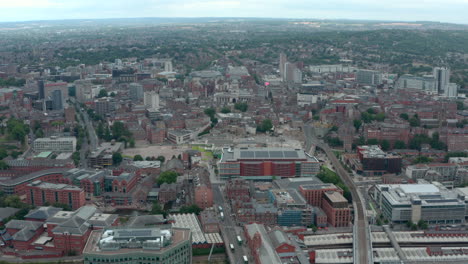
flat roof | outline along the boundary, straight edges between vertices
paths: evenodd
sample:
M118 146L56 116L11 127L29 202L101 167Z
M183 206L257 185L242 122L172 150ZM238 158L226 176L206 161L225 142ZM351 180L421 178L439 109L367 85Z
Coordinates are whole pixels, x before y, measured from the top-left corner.
M52 152L50 151L43 151L45 152L41 152L37 155L35 156L38 158L46 158L52 154Z
M285 148L228 148L224 148L221 162L233 161L244 160L309 160L313 162L318 162L318 160L314 157L306 154L303 149Z
M441 191L433 184L404 184L399 186L404 192L408 194L413 193L438 193Z

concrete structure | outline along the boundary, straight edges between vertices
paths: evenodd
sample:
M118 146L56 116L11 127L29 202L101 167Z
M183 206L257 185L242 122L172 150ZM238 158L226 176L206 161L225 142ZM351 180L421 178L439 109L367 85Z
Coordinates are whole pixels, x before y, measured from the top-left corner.
M426 221L430 224L451 224L462 223L465 221L466 207L464 197L459 195L455 192L447 189L439 183L428 184L427 182L418 184L403 184L381 185L376 185L372 194L377 204L381 209L384 216L390 221L398 223L403 223L409 221L416 223L420 220Z
M218 164L220 179L227 179L241 177L248 179L273 179L273 177L311 177L315 175L319 172L319 161L314 157L299 149L281 148L224 148L222 156Z
M444 95L446 97L457 97L458 95L458 88L459 88L458 84L454 83L449 83L445 86Z
M298 190L310 205L321 207L322 207L323 195L325 193L329 191L336 191L341 193L342 195L343 191L338 186L337 188L334 184L330 184L327 183L323 184L308 184L300 185Z
M84 262L86 264L117 263L166 263L183 264L192 263L191 233L189 229L175 228L164 229L154 228L133 228L131 229L110 229L93 231L83 252Z
M415 89L424 91L431 94L437 94L437 90L436 81L432 75L420 77L411 75L410 74L406 74L401 76L398 80L395 86L399 89Z
M358 70L356 73L356 82L363 85L378 85L382 84L382 75L380 72L371 70Z
M144 104L147 108L154 109L159 109L160 105L160 98L158 93L154 91L149 91L151 92L144 92Z
M386 153L380 149L380 147L376 145L369 145L365 146L358 146L357 151L359 158L361 162L364 175L382 175L385 173L400 173L401 171L402 158L398 155L395 155L391 153Z
M435 88L438 93L445 93L450 81L450 69L449 69L445 67L435 67L433 70L433 75L435 79Z
M76 137L58 137L52 136L54 137L46 138L40 138L36 139L33 143L33 147L34 151L39 152L51 151L54 152L75 152L76 150L76 146L77 142Z
M34 206L41 206L47 204L45 203L52 204L56 203L65 204L71 207L70 208L75 210L81 207L85 204L85 194L83 190L78 187L71 185L63 184L59 184L44 182L38 180L31 183L27 185L26 191L27 197L26 201L30 204Z
M144 95L144 91L143 86L137 83L131 83L129 86L129 95L132 100L138 101L142 99L143 99Z
M102 143L100 147L99 147L94 151L92 151L88 158L89 166L93 168L100 168L110 166L113 164L112 158L112 154L118 152L120 152L123 148L123 143L119 142L112 142L110 143Z

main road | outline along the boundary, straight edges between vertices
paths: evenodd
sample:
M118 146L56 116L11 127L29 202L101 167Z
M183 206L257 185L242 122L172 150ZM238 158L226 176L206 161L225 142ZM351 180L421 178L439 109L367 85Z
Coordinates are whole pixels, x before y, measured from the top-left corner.
M313 127L307 124L303 126L306 140L306 149L307 151L314 145L324 151L334 167L337 173L349 189L353 198L355 222L355 235L358 236L353 239L354 243L359 243L353 247L357 248L359 252L355 252L354 256L358 258L353 260L355 264L369 264L371 260L368 256L373 253L370 250L370 239L367 218L365 212L366 209L362 200L362 198L359 194L355 184L350 175L343 167L333 152L328 145L319 141L313 134Z

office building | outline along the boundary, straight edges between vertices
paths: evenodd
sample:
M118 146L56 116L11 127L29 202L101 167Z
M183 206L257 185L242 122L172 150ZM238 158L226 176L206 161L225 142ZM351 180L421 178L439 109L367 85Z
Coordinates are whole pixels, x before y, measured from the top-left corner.
M52 109L55 110L62 110L63 108L63 100L62 91L60 90L54 90L52 93L52 98L51 96L52 102Z
M428 222L430 224L457 224L465 222L466 208L464 197L453 191L449 190L437 182L430 183L420 180L418 184L401 184L379 185L375 185L372 196L380 208L385 218L392 222L398 223L402 223L410 221L416 223L421 220Z
M92 232L83 252L84 264L90 264L113 263L158 263L187 264L192 263L191 230L180 228L169 228L165 229L155 228L133 228L131 229L118 229L96 230Z
M44 98L53 98L53 94L52 93L57 90L60 90L62 95L63 101L66 101L68 98L68 83L64 82L56 82L54 83L48 83L44 84Z
M319 172L320 166L319 161L314 157L299 149L283 148L224 148L221 159L218 164L220 179L227 179L241 177L247 179L258 180L273 179L276 177L310 177L315 175Z
M446 97L457 97L458 95L458 90L459 86L455 83L449 83L445 86L444 95Z
M123 149L123 144L120 142L111 142L109 143L102 143L100 147L99 147L94 151L91 152L91 153L88 157L89 166L92 168L101 168L113 165L112 156L114 153L119 152Z
M112 99L108 98L100 98L94 101L94 108L97 114L104 117L105 116L115 110L115 103Z
M367 146L358 146L357 148L358 156L361 162L364 175L382 175L386 173L401 173L402 160L401 156L390 153L386 153L380 149L380 147L376 145L369 145Z
M145 92L144 95L144 104L147 108L152 109L159 109L160 105L160 98L158 93L154 91L149 91L151 92Z
M80 188L76 186L64 184L60 184L44 182L37 180L27 185L26 190L27 197L26 201L30 204L34 206L40 206L48 204L53 204L57 203L69 205L71 209L75 210L85 205L85 195L84 191Z
M286 54L282 53L280 53L279 63L279 67L280 75L283 80L285 79L285 65L287 62L287 58Z
M435 67L433 70L433 75L435 79L435 88L438 93L444 93L450 81L450 69L449 69L445 67Z
M382 84L382 75L380 72L371 70L358 70L356 73L356 82L363 85L378 85Z
M45 97L45 89L44 80L38 80L38 89L39 99L44 99Z
M131 99L137 101L143 99L144 95L144 90L142 85L137 83L131 83L129 86L129 94Z
M300 185L298 189L299 191L308 203L309 204L313 206L322 207L323 196L326 192L330 191L334 191L339 192L343 195L343 190L342 190L338 187L337 187L333 184L328 183L324 183L322 184L308 184Z
M289 83L299 84L302 83L302 72L300 69L299 70L295 64L288 62L286 62L284 66L284 71L285 71L284 75L283 80Z
M397 89L415 89L424 91L431 94L437 94L437 92L436 81L432 75L427 75L422 77L410 75L411 74L406 74L401 76L398 80L396 84Z
M40 138L36 139L33 143L33 147L34 151L39 152L51 151L54 152L75 152L76 148L77 141L75 137L59 137L53 136L49 138Z

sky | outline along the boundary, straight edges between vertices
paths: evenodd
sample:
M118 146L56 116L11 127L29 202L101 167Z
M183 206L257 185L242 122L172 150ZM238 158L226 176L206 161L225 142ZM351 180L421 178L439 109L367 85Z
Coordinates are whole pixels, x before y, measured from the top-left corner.
M468 24L468 0L0 0L0 22L43 20L79 19L112 18L157 17L254 17L287 18L336 19L390 20L397 21L435 21Z

